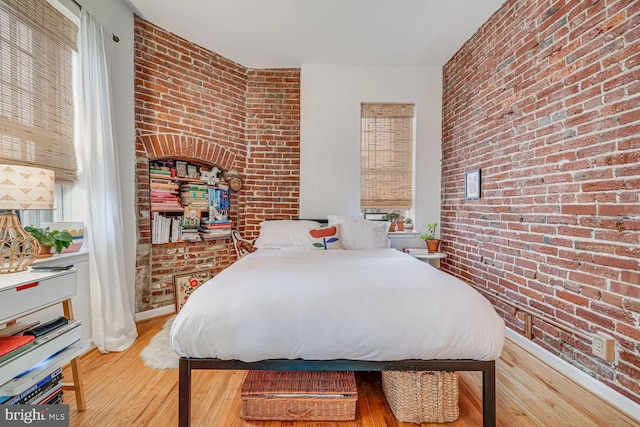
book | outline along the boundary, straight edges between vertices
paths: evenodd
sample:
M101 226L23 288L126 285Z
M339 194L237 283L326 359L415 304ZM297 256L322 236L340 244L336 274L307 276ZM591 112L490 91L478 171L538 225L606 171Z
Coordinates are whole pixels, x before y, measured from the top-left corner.
M23 403L33 398L37 394L39 389L40 390L48 384L59 381L63 378L62 372L62 368L59 368L49 374L23 392L15 396L10 396L3 398L6 400L0 402L4 404L16 404Z
M42 404L42 402L47 400L51 398L53 396L62 391L62 384L59 382L52 387L52 388L31 400L27 403L33 405L38 404Z
M4 337L13 335L17 335L22 332L39 324L39 322L35 321L37 322L23 323L18 322L13 325L0 329L0 337Z
M185 206L184 210L183 223L182 222L183 228L198 228L200 225L201 210L199 207L189 206Z
M30 346L33 342L36 337L32 336L17 335L15 336L0 337L0 361L2 361L14 356L14 355L27 349L22 347ZM16 353L17 350L21 350L19 351Z
M36 338L49 333L66 325L69 323L68 319L63 316L56 317L57 318L42 324L25 332L24 337L31 336Z

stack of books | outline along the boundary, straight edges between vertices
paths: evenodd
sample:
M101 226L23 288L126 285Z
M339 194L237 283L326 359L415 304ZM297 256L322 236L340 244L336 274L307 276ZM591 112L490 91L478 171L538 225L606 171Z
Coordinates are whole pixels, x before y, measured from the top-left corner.
M181 240L185 242L197 242L201 241L201 238L199 232L198 234L198 229L195 229L183 228L182 233Z
M207 220L201 222L199 230L201 239L205 241L230 238L231 234L232 224L230 220Z
M154 211L152 218L152 244L161 244L181 241L182 226L181 228L182 217L170 218L164 216ZM181 211L182 207L180 207Z
M230 205L229 192L228 187L225 189L220 188L218 185L214 187L209 187L208 191L208 202L209 206L214 207L219 211L226 211L230 209Z
M182 211L182 207L180 203L180 198L179 196L180 186L167 179L150 178L151 196L151 207L152 211Z
M182 204L186 206L187 205L192 207L206 210L209 206L208 195L208 186L204 184L184 183L181 187L181 194Z
M23 404L63 404L63 398L62 381L63 379L62 368L58 368L45 376L26 390L16 395L0 397L0 404L6 405Z

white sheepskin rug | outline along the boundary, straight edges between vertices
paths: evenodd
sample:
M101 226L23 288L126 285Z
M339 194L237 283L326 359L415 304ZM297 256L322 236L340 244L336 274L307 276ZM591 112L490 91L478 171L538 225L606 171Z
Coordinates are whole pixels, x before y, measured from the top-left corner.
M145 365L155 369L173 369L178 368L179 362L179 357L172 348L169 341L169 333L175 316L171 316L165 323L162 330L153 337L147 347L144 348L140 353L141 358L144 360Z

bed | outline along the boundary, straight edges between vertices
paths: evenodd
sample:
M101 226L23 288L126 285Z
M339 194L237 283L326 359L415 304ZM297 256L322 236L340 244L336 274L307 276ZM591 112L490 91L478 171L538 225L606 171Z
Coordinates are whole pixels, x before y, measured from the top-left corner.
M347 370L362 371L405 370L477 371L483 372L483 426L495 426L495 360L500 356L504 342L504 323L487 300L460 280L394 249L375 247L354 250L348 245L329 250L296 250L267 246L242 258L196 290L173 322L170 337L173 348L181 357L179 365L179 426L188 426L190 422L191 372L195 369ZM331 237L316 233L325 248ZM298 249L306 243L300 238L293 246ZM343 230L343 238L337 239L346 244L349 240Z

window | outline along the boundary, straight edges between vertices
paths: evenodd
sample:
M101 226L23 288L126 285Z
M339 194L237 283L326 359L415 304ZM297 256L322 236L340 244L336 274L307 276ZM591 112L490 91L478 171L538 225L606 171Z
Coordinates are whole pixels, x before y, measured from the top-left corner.
M71 187L77 178L74 143L74 121L73 64L76 48L77 26L46 1L38 0L1 0L0 5L0 163L43 167L55 171L56 182L55 195L55 211L44 210L20 211L23 224L38 225L42 222L60 221L65 219L65 204Z
M414 138L414 104L366 104L362 103L361 108L361 197L360 206L366 217L374 218L383 213L396 212L403 216L408 217L413 206L413 183L414 179L413 164Z
M74 147L73 64L73 53L76 48L77 26L46 1L20 0L2 0L0 7L0 163L38 166L54 170L57 183L73 183L76 179L76 163Z

